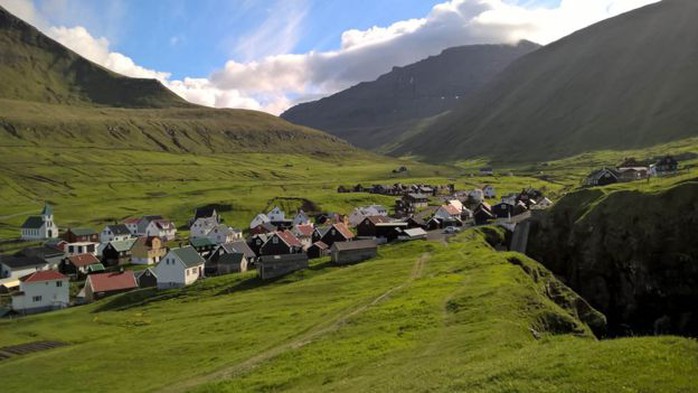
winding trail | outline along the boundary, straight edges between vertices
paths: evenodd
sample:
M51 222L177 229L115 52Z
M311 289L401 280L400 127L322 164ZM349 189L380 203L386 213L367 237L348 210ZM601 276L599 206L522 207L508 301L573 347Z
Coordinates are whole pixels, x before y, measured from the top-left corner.
M287 351L298 349L311 343L322 336L339 330L352 318L364 312L371 307L376 305L387 299L394 293L404 288L412 282L423 276L425 266L430 257L430 253L423 253L415 262L408 278L400 284L389 289L369 302L349 309L334 318L319 324L300 334L292 340L267 349L248 359L221 369L212 373L193 377L185 381L181 381L173 385L156 390L163 393L175 393L184 392L206 383L220 380L229 379L248 373L263 363Z

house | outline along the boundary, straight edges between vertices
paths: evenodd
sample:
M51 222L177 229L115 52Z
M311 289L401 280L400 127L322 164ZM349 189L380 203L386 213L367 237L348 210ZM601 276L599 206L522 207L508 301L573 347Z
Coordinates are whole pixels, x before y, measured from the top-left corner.
M678 161L674 157L670 156L666 156L657 161L656 163L650 166L651 174L654 176L664 176L674 174L678 171Z
M155 274L157 277L157 289L179 288L187 286L192 284L202 277L203 278L205 261L196 251L193 247L184 247L170 250L155 268Z
M447 202L447 204L452 206L455 208L460 212L464 209L464 205L463 204L460 200L456 199L449 199Z
M164 219L156 219L151 221L145 229L144 236L157 236L166 241L170 241L175 239L176 234L177 230L175 225L172 221Z
M433 216L444 220L454 218L460 218L461 214L461 211L451 204L446 204L448 205L443 205L438 208Z
M275 206L272 210L267 213L267 216L271 222L281 222L285 221L285 212L282 210L277 206Z
M130 218L123 221L122 222L123 225L126 225L130 232L133 236L138 236L138 225L141 219L139 218Z
M472 211L469 209L464 207L461 212L460 218L462 222L464 222L469 221L473 219L473 211Z
M85 301L92 302L111 295L130 291L140 288L133 271L127 270L125 271L94 274L88 275L84 285Z
M61 273L77 278L81 276L97 270L104 270L103 266L94 254L81 254L70 256L64 259L59 269Z
M149 236L150 237L140 236L131 248L131 263L135 264L148 265L154 264L159 262L163 256L167 253L167 249L163 241L159 237Z
M27 314L53 310L67 307L69 304L69 293L70 287L68 277L56 271L46 270L48 271L39 271L20 277L19 292L12 294L12 309L17 312Z
M373 216L382 216L387 217L388 213L387 209L383 206L379 205L370 205L372 206L360 207L355 208L349 216L349 224L354 227L358 226L366 217Z
M339 224L332 224L331 226L324 228L318 228L317 226L313 235L313 242L321 241L331 247L332 244L337 241L349 241L354 238L354 234L349 229L346 224L341 223Z
M218 245L217 243L213 242L207 238L195 238L190 240L188 244L196 250L196 252L204 258L206 258L215 250Z
M245 272L247 271L249 262L244 253L226 253L214 259L205 262L205 270L206 274L217 275L221 275Z
M625 182L636 181L646 179L650 176L650 167L625 167L623 168L618 168L619 178L618 180L621 182Z
M7 294L12 292L16 290L19 291L20 280L16 278L3 278L5 279L0 279L0 294Z
M294 217L292 221L292 226L295 227L301 225L306 225L311 224L311 221L308 215L301 209L298 212Z
M216 244L222 244L231 242L242 239L242 232L235 229L224 224L218 224L210 229L210 230L204 237Z
M21 254L28 257L37 257L43 259L49 265L49 269L53 270L57 269L61 262L65 256L65 252L62 250L44 245L44 246L31 247L25 248L21 251Z
M139 236L145 236L148 227L152 221L156 220L165 219L160 215L146 215L139 219L138 218L136 235Z
M53 210L50 204L45 204L39 216L31 216L26 219L21 228L21 240L41 240L57 238L60 233L56 224L53 220Z
M336 264L341 265L359 262L375 257L377 254L377 243L372 240L356 240L358 241L340 242L336 242L330 247L330 251L332 262Z
M584 182L583 182L585 186L602 186L615 183L619 181L620 173L614 169L610 168L603 168L593 172L585 178Z
M290 254L302 252L303 246L301 242L289 231L278 231L269 235L266 242L260 247L259 255L275 255Z
M116 224L114 225L107 225L102 231L100 235L100 242L104 244L114 241L122 241L134 238L129 228L124 224Z
M403 229L401 234L398 238L398 240L405 241L409 241L427 239L428 233L424 229L420 228L412 228L410 229Z
M403 201L404 201L410 206L416 209L423 208L428 206L429 197L427 195L420 193L409 193L403 197Z
M329 254L329 248L326 244L321 241L317 241L307 248L306 252L309 259L316 259L325 256Z
M494 186L487 184L489 185L485 185L482 189L484 198L489 199L496 198L496 191Z
M389 223L392 221L389 217L380 215L370 215L372 216L367 216L357 224L356 223L357 236L362 237L377 237L377 225L383 223Z
M100 243L92 242L77 242L75 243L69 243L65 244L64 249L65 255L68 256L86 254L88 253L93 255L97 255L97 250Z
M312 244L312 238L314 230L314 224L303 224L294 226L291 231L296 237L300 241L304 248L309 248Z
M149 268L142 270L133 272L139 288L149 288L157 286L157 277L153 269L149 267Z
M94 229L88 228L70 228L63 236L64 240L70 243L99 243L99 235Z
M209 232L221 222L220 217L216 209L211 207L196 208L194 212L194 217L190 222L190 238L206 237Z
M475 190L471 190L468 194L468 199L474 204L478 204L484 201L485 197L484 192L482 189L473 189Z
M267 223L271 223L271 221L269 217L265 214L261 213L254 217L249 226L250 229L256 228L262 225Z
M268 234L274 232L278 230L278 227L270 222L265 223L261 224L260 225L250 229L249 233L252 235L264 234Z
M514 210L514 206L503 202L492 206L491 212L498 218L509 218L515 216Z
M473 211L473 217L475 221L476 225L484 225L488 223L488 222L496 217L492 212L492 208L487 202L483 202Z
M308 266L308 256L302 253L295 254L275 255L262 256L256 264L257 270L260 277L263 280L271 279L283 276L299 270L306 269Z
M112 241L108 243L102 252L102 260L104 266L113 266L126 265L131 263L132 249L137 240L134 238L129 238L131 239L116 241Z
M11 256L12 255L0 255L0 278L11 278L18 279L22 277L38 271L48 270L48 264L44 259L37 257Z
M248 238L247 243L250 249L258 256L260 255L260 251L261 247L265 244L271 234L262 233L264 234L256 234Z
M257 255L249 246L245 241L236 241L234 242L228 243L220 245L213 251L208 259L215 262L218 258L226 254L242 253L249 262L254 262L257 257Z
M481 176L492 176L494 175L494 171L492 167L484 167L479 169L479 172Z
M348 216L338 213L321 213L315 216L315 223L318 225L335 224L342 223L346 225L349 223Z

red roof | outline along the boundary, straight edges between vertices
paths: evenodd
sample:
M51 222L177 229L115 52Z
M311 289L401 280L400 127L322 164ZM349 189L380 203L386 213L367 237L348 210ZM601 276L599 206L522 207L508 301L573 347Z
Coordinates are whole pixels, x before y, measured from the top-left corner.
M314 229L314 227L311 223L306 225L297 225L295 228L298 233L302 236L307 237L311 237L313 233Z
M81 254L79 255L75 255L68 258L73 265L77 267L83 267L88 266L94 264L101 263L93 254Z
M391 221L391 219L385 216L381 216L380 215L376 216L369 216L364 219L368 219L371 223L375 224L392 222Z
M94 274L88 276L87 281L85 285L91 285L92 291L95 292L100 292L121 291L121 290L138 288L138 284L134 275L133 271L128 270L123 272L117 272Z
M314 246L321 250L325 250L329 248L329 246L323 242L322 241L318 241L312 244L314 245L311 246Z
M447 205L443 205L442 208L449 214L453 216L459 215L462 213L454 206L449 204Z
M129 218L122 221L123 224L137 224L140 220L140 218Z
M346 239L350 239L354 238L354 235L352 231L343 223L338 223L333 225L333 227L337 229Z
M299 239L294 236L290 231L282 231L276 233L280 239L288 245L291 246L302 247L302 244Z
M38 271L20 278L20 281L25 282L37 282L57 280L66 280L69 278L64 275L56 271L49 270L47 271Z

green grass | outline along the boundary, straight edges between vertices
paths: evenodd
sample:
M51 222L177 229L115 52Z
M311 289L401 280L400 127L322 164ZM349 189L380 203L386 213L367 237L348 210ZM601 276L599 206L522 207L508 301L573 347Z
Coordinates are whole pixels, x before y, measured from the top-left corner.
M142 303L154 294L154 290L145 290L82 307L0 323L0 342L9 345L52 338L69 342L69 346L0 362L0 376L7 391L186 391L472 391L697 391L692 378L698 370L698 345L694 340L666 337L597 341L569 308L560 307L545 295L547 286L556 281L551 276L533 279L530 271L543 268L521 255L494 252L478 232L466 232L448 244L419 242L381 248L379 258L358 265L337 268L320 261L308 270L272 283L260 283L251 273L209 279L183 291L158 293L160 298ZM529 273L507 261L514 255L529 267ZM550 321L570 321L551 330ZM536 340L531 329L540 333ZM40 368L42 378L34 377Z

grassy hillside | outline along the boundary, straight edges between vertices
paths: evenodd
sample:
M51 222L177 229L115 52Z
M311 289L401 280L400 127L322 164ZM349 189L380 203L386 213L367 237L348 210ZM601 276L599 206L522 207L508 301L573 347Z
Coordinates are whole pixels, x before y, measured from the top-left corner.
M323 130L346 140L359 147L376 150L396 142L412 129L418 129L420 122L458 106L461 100L472 94L492 79L514 60L537 49L539 45L524 40L516 45L474 45L450 48L437 55L403 67L396 67L374 81L361 83L348 89L317 101L295 105L280 116L294 123Z
M698 345L694 340L664 337L596 341L581 319L576 295L559 284L543 267L519 254L494 252L479 232L468 232L448 244L422 242L381 248L379 259L340 269L321 263L278 282L262 284L248 274L209 279L186 290L161 293L155 299L149 289L74 309L0 323L0 340L5 346L43 339L66 341L70 346L0 361L3 388L14 391L57 391L98 390L106 392L133 391L471 391L697 391L692 378L698 369ZM556 303L548 294L551 288L557 288ZM34 378L36 369L42 369L42 378ZM489 233L490 242L499 235Z
M698 48L695 38L698 34L698 3L691 0L666 0L602 22L577 32L517 60L493 81L426 130L393 149L392 154L413 154L435 162L482 156L505 161L534 162L570 156L596 150L641 148L691 137L698 135L698 97L691 86L698 86L698 73L695 64L698 59Z

